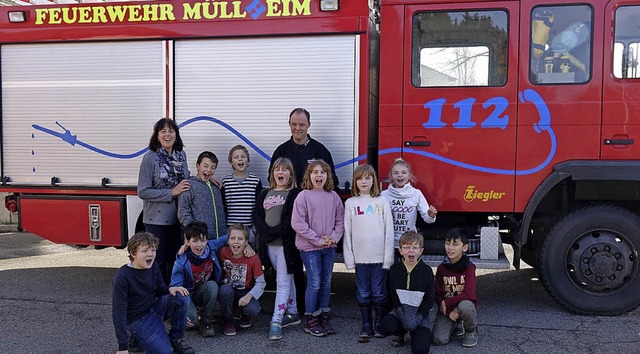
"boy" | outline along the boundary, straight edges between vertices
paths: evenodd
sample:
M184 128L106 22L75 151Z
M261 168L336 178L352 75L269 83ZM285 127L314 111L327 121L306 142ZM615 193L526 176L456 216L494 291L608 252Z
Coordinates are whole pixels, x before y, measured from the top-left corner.
M433 344L442 345L447 343L455 329L457 321L462 321L464 332L457 335L463 335L462 346L467 347L474 347L477 343L477 315L476 310L477 306L475 266L464 252L468 251L468 239L463 229L455 228L447 233L445 246L447 257L437 268L435 279L435 299L438 310L433 329Z
M193 221L201 221L207 223L208 235L209 240L216 239L228 233L227 229L221 191L215 184L210 181L217 167L218 159L214 153L208 151L204 151L198 156L196 164L197 175L193 176L189 179L190 189L180 194L178 198L178 218L181 224L185 227Z
M207 241L207 225L203 222L196 221L188 224L185 231L186 247L184 252L178 256L174 264L171 281L171 287L185 287L190 293L190 299L187 317L190 323L197 326L201 335L205 337L215 336L215 332L211 324L213 317L214 308L217 298L219 289L218 284L221 278L222 270L215 253L228 242L228 236L224 236L214 240ZM202 316L199 322L196 306L202 307Z
M234 172L225 176L222 180L222 196L227 214L227 227L238 222L251 230L253 223L253 212L255 208L255 202L259 193L263 188L261 181L256 175L248 171L250 160L248 149L242 145L236 145L230 149L228 156L228 160ZM249 243L255 245L251 234Z
M420 257L423 251L423 236L413 231L407 231L399 238L399 251L404 260L391 266L389 273L393 310L383 318L380 328L380 333L384 335L399 334L392 343L393 346L404 346L404 333L409 332L411 336L412 353L428 353L431 345L428 315L434 301L434 278L432 269L422 261Z
M141 232L132 236L129 240L127 246L130 262L122 267L116 272L113 282L112 316L118 344L118 353L128 353L128 338L127 331L129 331L144 351L150 353L170 353L174 352L186 354L196 353L183 339L185 329L188 304L188 291L182 287L173 287L167 288L162 278L159 267L154 261L159 240L149 233ZM163 321L171 318L171 329L167 335Z
M225 277L219 290L219 300L221 311L221 316L224 323L223 334L230 336L235 335L236 332L232 314L234 302L240 307L242 316L239 324L241 328L248 328L252 325L252 321L260 312L259 298L263 293L266 285L260 260L256 255L248 257L243 254L248 241L248 231L240 224L234 224L229 227L229 244L220 250L220 258L225 273Z

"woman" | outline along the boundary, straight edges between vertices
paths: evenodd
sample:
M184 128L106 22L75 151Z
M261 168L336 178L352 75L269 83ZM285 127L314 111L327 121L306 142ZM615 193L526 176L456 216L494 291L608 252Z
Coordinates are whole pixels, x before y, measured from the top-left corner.
M156 122L149 144L149 151L144 156L140 167L137 190L139 196L143 201L143 219L145 230L158 237L160 241L157 251L156 260L160 267L166 284L170 283L171 272L176 253L182 243L181 228L177 218L177 196L190 188L187 179L191 176L188 168L186 155L183 149L183 143L180 136L178 127L173 120L164 118Z

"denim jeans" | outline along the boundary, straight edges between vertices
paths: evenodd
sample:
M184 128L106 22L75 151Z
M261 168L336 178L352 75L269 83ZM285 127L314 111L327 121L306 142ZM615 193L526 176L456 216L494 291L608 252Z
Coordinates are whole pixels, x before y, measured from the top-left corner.
M198 319L198 314L196 306L202 307L202 320L206 322L212 320L213 316L215 303L217 302L219 288L216 282L211 280L201 285L191 291L191 301L189 302L188 317L191 322L195 324Z
M281 322L286 311L291 314L297 314L296 293L296 289L293 274L288 273L283 246L274 246L268 245L268 254L271 262L276 271L276 293L274 311L272 318L272 322Z
M336 250L335 246L314 251L301 251L300 254L307 273L307 285L305 293L305 314L309 315L312 314L318 315L320 311L327 312L330 310L330 297L332 274Z
M220 285L219 292L219 299L221 316L224 321L229 321L233 319L233 307L237 306L239 299L249 293L250 289L235 289L229 284ZM241 311L244 316L251 318L257 317L261 310L260 304L256 298L252 298L246 306L241 307Z
M168 294L157 299L155 304L146 315L139 319L128 325L129 332L134 336L145 353L152 354L158 353L163 354L168 354L174 352L169 338L176 340L181 339L184 335L186 325L187 311L189 304L189 297L178 294L175 296ZM163 321L166 319L171 319L171 329L167 336Z
M386 302L386 285L387 271L382 268L382 263L376 263L374 264L356 264L355 268L357 291L357 301L361 304L368 304L373 302L378 304L382 304Z
M148 224L144 223L145 231L151 233L159 239L159 243L156 255L156 261L160 267L163 279L167 285L170 284L173 266L176 256L176 254L182 243L183 237L182 239L181 227L179 223L172 225L158 225Z

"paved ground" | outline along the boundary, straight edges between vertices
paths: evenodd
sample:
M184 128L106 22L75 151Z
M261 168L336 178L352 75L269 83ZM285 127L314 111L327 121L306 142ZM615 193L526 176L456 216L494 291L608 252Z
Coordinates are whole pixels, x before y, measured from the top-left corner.
M116 345L111 318L111 281L116 269L126 261L126 251L113 249L93 250L52 244L28 233L0 234L0 339L0 353L115 353ZM574 315L563 310L544 291L533 269L528 268L520 271L479 271L478 280L480 337L478 347L464 350L457 340L444 347L433 347L431 353L636 353L640 352L640 310L618 317L595 317ZM341 265L336 265L333 286L332 305L339 334L325 338L317 338L304 334L301 326L285 329L283 340L274 342L267 341L268 324L274 296L272 291L267 292L261 300L264 312L251 329L239 331L236 337L225 337L217 334L214 338L201 339L195 332L188 332L186 338L200 353L228 352L273 353L410 353L407 347L396 349L390 347L388 338L371 341L367 344L357 343L359 316L355 298L355 278L353 273L345 271Z

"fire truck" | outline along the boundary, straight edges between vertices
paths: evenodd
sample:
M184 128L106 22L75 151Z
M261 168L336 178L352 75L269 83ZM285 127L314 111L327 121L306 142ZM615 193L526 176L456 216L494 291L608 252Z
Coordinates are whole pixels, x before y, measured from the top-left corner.
M289 138L286 114L298 106L311 111L311 135L326 145L333 155L341 188L347 194L355 165L367 162L376 168L384 185L392 163L400 156L412 166L415 184L439 211L437 223L419 227L426 244L424 259L432 263L442 260L443 236L452 227L471 229L470 254L478 267L519 268L522 260L536 268L548 293L565 308L578 313L610 315L627 312L640 305L640 140L640 77L637 71L640 46L640 3L636 0L502 0L368 0L165 0L0 7L1 123L0 191L9 193L4 205L19 214L19 227L57 243L102 247L123 247L131 234L141 229L142 204L136 193L138 169L155 121L161 116L177 121L191 167L198 153L208 149L220 155L219 177L231 172L224 159L230 146L244 143L251 152L251 170L266 180L270 156L277 145ZM512 262L504 256L503 243L514 247Z

